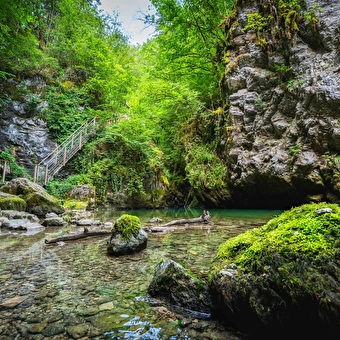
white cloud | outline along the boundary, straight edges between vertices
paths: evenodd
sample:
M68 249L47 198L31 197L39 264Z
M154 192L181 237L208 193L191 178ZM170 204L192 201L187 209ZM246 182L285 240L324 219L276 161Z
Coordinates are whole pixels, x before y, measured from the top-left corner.
M122 22L123 33L129 36L131 44L141 44L146 41L154 33L154 29L151 27L145 27L143 21L137 19L141 16L139 12L145 13L149 13L151 8L153 8L150 0L101 0L101 5L99 8L105 11L110 14L114 11L119 12L118 20Z

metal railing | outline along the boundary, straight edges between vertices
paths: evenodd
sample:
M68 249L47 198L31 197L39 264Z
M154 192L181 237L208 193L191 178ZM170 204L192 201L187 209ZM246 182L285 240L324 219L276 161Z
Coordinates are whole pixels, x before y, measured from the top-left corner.
M90 121L85 123L81 126L69 137L38 164L35 166L34 173L34 182L37 183L46 185L47 182L53 179L53 178L77 152L81 149L85 142L89 139L91 134L95 131L97 125L96 118L95 118Z

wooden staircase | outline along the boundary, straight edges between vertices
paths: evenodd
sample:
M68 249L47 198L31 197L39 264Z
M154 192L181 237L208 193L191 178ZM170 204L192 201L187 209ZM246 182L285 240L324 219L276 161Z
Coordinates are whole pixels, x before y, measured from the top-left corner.
M89 139L91 134L96 130L97 126L96 118L92 119L92 120L85 123L81 126L70 136L38 164L35 166L34 173L34 182L39 184L46 185L47 182L53 179L53 178L65 165L82 147L87 140Z

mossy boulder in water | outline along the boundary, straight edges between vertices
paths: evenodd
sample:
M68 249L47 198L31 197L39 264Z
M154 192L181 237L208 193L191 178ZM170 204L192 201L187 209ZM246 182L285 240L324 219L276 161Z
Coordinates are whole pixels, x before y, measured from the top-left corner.
M211 312L211 297L207 283L202 280L189 270L181 265L171 260L166 260L157 265L155 274L152 281L149 286L148 291L150 296L161 300L167 303L168 307L175 312L189 317L204 319L210 318Z
M21 198L17 196L2 192L0 192L0 210L8 210L25 211L26 209L26 202Z
M340 209L338 205L321 203L319 204L308 204L294 208L269 221L266 225L249 231L229 240L220 246L210 273L210 282L217 314L228 322L232 321L240 330L263 336L267 334L280 334L284 337L309 337L314 338L318 335L324 338L340 332Z
M127 214L123 214L115 223L112 229L111 237L107 244L108 254L116 256L131 254L145 249L147 245L147 241L148 237L146 233L142 228L141 222L139 218L135 216Z
M26 209L27 211L40 217L44 216L48 213L53 212L57 214L62 214L64 211L60 204L55 198L48 194L44 188L37 184L32 182L25 178L17 178L12 180L2 187L1 186L0 191L14 195L18 196L27 203Z

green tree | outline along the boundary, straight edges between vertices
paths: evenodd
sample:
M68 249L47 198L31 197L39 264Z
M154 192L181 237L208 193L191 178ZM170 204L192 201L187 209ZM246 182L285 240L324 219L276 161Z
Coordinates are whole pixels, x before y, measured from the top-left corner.
M216 57L225 46L225 39L222 31L218 28L219 24L223 18L230 10L234 1L208 0L209 1L199 0L195 1L185 0L181 1L177 0L153 0L152 2L157 10L156 16L148 17L145 20L154 24L159 33L159 68L162 68L165 61L168 68L167 77L172 79L185 78L186 82L190 85L192 89L197 90L201 97L211 108L222 100L220 91L218 87L219 80L223 73L219 60Z
M39 47L39 41L37 37L37 19L36 14L41 6L41 1L37 0L28 1L24 0L9 1L5 0L0 0L0 63L1 67L0 72L0 77L4 78L8 76L13 72L18 72L36 67L42 56L42 51Z

